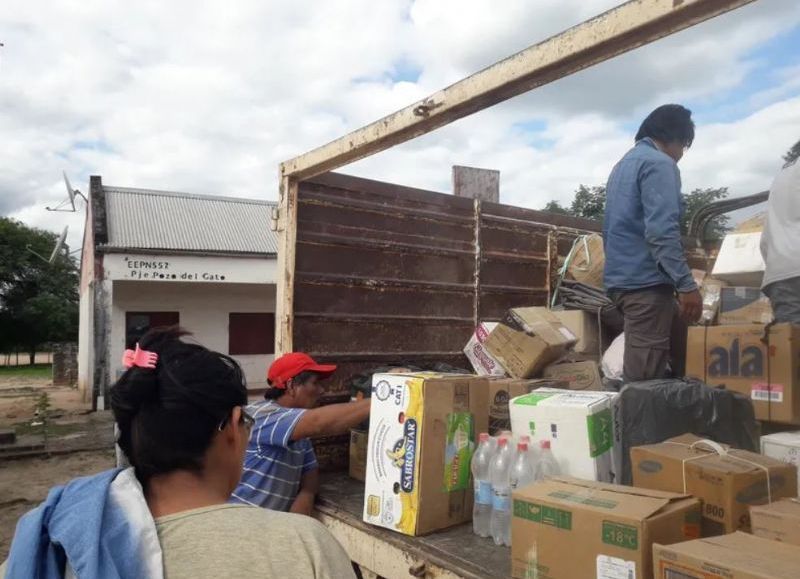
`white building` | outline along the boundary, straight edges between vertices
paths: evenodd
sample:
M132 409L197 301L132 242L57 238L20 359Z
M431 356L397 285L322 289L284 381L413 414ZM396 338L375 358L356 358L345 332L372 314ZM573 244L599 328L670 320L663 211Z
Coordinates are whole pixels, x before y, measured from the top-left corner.
M266 387L266 370L274 354L277 237L271 230L272 203L261 201L105 186L98 175L90 179L90 192L81 263L79 357L79 385L87 401L92 400L94 407L103 408L109 385L124 371L121 361L124 349L132 346L149 327L178 324L193 334L195 339L209 348L231 355L242 364L251 390Z

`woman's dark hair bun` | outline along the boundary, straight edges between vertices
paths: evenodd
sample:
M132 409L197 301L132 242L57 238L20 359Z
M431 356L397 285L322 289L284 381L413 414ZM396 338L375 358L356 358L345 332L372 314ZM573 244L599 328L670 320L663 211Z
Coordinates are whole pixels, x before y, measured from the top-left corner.
M152 476L178 469L198 470L202 468L202 459L221 421L228 416L234 407L247 404L247 387L241 367L234 359L196 344L184 342L181 338L190 334L178 326L152 329L139 340L139 348L157 354L158 358L154 369L134 366L128 369L111 389L110 402L119 430L118 444L134 467L140 480L144 483Z

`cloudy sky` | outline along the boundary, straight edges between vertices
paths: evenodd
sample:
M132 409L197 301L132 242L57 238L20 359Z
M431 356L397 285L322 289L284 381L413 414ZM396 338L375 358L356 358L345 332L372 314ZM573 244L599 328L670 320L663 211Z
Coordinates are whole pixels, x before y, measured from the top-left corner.
M269 0L206 1L2 0L0 8L0 148L0 213L55 231L69 223L71 246L79 247L81 216L44 211L65 196L61 170L85 193L89 175L100 174L106 184L276 199L278 163L400 108L490 64L619 3L613 0ZM614 162L625 152L642 117L659 103L680 102L692 109L698 126L696 142L681 164L685 188L727 186L735 196L765 190L781 164L781 156L800 136L800 3L795 0L757 0L754 4L482 112L419 139L345 168L345 172L448 192L453 163L501 170L501 201L537 209L553 198L568 203L578 184L603 184Z

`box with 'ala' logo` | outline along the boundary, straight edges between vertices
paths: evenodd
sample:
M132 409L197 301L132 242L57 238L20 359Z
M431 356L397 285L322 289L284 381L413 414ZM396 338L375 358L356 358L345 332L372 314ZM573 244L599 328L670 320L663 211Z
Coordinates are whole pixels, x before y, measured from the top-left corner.
M800 331L800 327L789 324L778 324L771 326L759 324L746 324L710 327L693 327L689 329L687 349L686 374L713 386L724 386L728 389L747 395L753 403L757 420L795 424L800 424Z
M367 522L409 535L418 535L470 521L472 516L473 498L470 465L478 434L488 429L488 380L481 377L427 373L413 374L377 374L373 377L363 519Z

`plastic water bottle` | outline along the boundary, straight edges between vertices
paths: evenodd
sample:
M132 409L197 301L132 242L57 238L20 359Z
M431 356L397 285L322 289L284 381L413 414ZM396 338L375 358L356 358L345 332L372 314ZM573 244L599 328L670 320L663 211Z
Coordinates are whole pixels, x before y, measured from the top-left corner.
M535 472L535 480L540 481L561 474L559 465L551 450L551 444L549 440L542 440L540 443L540 455L537 462Z
M512 491L526 486L535 481L535 469L530 455L528 442L523 439L527 437L521 437L521 441L517 445L517 449L516 456L510 471L509 479L510 487Z
M474 483L473 531L477 536L488 537L491 531L490 527L492 508L492 488L490 478L490 467L494 453L493 446L488 433L480 433L479 438L479 445L472 458L471 467Z
M499 438L497 451L491 463L490 474L493 495L491 519L491 534L495 544L510 546L510 512L511 494L509 476L513 456L508 444L509 439L504 436Z

